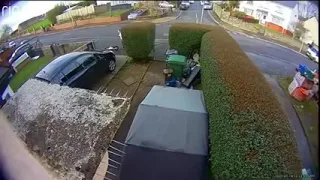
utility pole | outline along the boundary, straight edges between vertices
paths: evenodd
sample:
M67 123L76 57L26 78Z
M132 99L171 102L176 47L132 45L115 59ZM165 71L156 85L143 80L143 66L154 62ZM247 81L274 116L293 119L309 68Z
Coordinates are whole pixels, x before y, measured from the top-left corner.
M204 10L203 6L202 8L201 17L200 23L201 21L201 25L203 22Z

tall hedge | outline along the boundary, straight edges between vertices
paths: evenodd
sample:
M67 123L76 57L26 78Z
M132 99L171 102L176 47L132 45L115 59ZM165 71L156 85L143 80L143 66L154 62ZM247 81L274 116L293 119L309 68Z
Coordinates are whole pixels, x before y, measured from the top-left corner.
M225 31L219 27L214 27L211 31L205 34L202 38L200 54L201 69L201 79L207 110L209 114L210 154L211 171L214 176L224 179L249 179L253 178L262 179L266 178L272 179L301 174L301 163L299 158L295 141L295 137L292 131L288 120L266 80L257 67L252 63L233 38Z
M132 57L135 60L142 60L146 59L154 48L155 36L155 24L148 22L140 22L136 23L128 24L122 27L121 30L123 45L124 49L128 56Z
M203 25L191 23L176 23L171 26L169 30L169 45L171 49L176 49L179 53L183 55L188 56L192 54L194 50L199 50L200 48L202 36L207 32L211 30L213 26L207 25Z

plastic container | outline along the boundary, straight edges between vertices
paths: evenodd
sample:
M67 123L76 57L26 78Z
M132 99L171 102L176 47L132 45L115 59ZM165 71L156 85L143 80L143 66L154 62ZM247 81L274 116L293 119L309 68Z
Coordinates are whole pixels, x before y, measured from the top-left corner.
M170 55L167 60L167 64L169 68L173 69L173 71L172 75L176 78L181 78L183 75L184 70L186 66L186 57L181 55Z

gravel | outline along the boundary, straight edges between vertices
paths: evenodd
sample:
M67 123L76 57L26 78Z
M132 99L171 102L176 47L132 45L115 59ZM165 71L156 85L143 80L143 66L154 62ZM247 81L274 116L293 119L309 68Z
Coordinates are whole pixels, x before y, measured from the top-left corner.
M49 84L33 79L31 79L22 86L18 91L6 104L3 108L7 114L14 128L22 139L27 145L33 154L39 157L44 165L61 179L91 179L103 155L129 109L129 100L125 98L112 97L104 94L98 94L93 91Z

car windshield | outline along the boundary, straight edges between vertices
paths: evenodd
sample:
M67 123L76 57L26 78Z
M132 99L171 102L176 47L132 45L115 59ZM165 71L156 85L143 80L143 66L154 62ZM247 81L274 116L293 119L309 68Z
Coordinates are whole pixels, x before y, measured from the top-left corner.
M204 2L205 5L210 5L210 2Z

